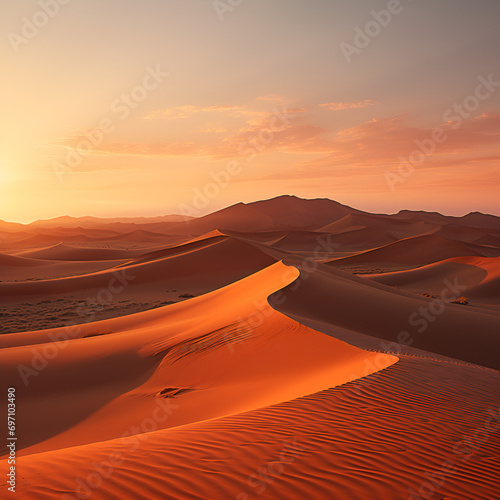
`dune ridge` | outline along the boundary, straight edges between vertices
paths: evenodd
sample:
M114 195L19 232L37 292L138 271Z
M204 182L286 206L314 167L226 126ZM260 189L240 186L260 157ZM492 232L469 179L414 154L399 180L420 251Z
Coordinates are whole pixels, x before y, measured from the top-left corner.
M168 427L240 412L291 399L352 380L354 373L360 372L360 365L376 356L318 333L271 309L266 299L269 295L297 277L297 272L281 263L277 263L238 282L186 302L126 317L75 326L79 333L68 340L63 329L4 336L0 359L7 372L12 372L20 365L29 367L34 345L42 353L49 338L53 344L63 343L56 358L37 376L32 376L20 403L20 415L30 415L41 398L50 396L65 402L63 411L58 404L58 419L54 418L54 403L37 411L38 420L47 435L40 436L40 429L25 430L21 443L23 455L116 438L154 409L158 395L166 386L188 389L179 399L183 406L168 422ZM383 354L374 371L393 364L398 358ZM229 301L233 305L223 314L211 315L213 309ZM69 369L72 375L67 386L60 382ZM253 361L256 355L261 360L257 366ZM99 390L88 391L99 382ZM195 318L190 313L194 308L198 313ZM54 383L60 388L54 395ZM98 359L93 359L95 351L99 353ZM77 387L74 380L82 381Z

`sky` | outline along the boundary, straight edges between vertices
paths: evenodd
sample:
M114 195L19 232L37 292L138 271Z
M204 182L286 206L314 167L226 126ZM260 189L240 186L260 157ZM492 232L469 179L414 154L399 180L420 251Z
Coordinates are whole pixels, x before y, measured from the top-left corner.
M478 210L499 215L500 161L500 3L496 0L103 0L18 0L0 3L0 60L2 65L0 120L0 219L22 223L59 216L151 216L175 213L199 216L230 205L289 194L307 198L325 197L371 212L393 213L403 209L438 211L455 216Z

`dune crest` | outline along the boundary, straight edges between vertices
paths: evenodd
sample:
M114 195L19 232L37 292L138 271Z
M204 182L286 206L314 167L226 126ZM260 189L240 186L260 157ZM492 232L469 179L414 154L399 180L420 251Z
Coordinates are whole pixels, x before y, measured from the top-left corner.
M20 406L20 424L36 409L40 427L26 430L19 444L24 455L118 438L137 422L151 414L166 388L174 388L179 408L163 427L175 427L189 423L239 413L289 400L342 384L390 366L398 360L395 356L364 351L310 329L272 309L267 301L268 296L294 280L298 275L296 269L278 263L228 286L186 302L125 317L76 326L79 334L68 340L63 329L14 335L19 344L0 350L0 358L7 373L15 371L17 366L29 366L34 350L42 353L50 338L64 344L55 359L37 376L31 377ZM50 395L51 404L41 408L37 401ZM59 389L54 395L54 384L58 380ZM214 308L222 312L216 316L212 314ZM55 405L59 416L55 418Z

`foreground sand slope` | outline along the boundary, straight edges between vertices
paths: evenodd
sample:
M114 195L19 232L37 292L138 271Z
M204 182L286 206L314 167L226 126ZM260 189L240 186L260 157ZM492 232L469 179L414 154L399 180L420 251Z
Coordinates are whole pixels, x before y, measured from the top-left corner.
M494 391L500 390L500 376L496 372L471 365L438 359L403 355L399 362L376 374L302 398L228 417L104 442L27 456L18 461L22 472L17 497L25 499L54 498L66 499L162 499L187 500L225 499L302 500L360 499L381 500L405 499L490 500L497 498L500 485L499 406ZM173 417L182 406L172 407L167 418Z
M500 339L499 333L500 317L499 312L448 303L462 294L465 286L456 278L443 281L438 299L432 299L389 287L318 263L314 271L304 271L298 281L282 290L286 300L280 304L271 297L271 303L275 303L278 309L302 322L313 319L342 328L371 335L385 341L396 342L493 368L500 369ZM301 260L290 258L284 262L300 265Z
M296 278L298 274L296 269L277 263L268 268L229 286L189 301L142 313L78 326L73 328L3 335L0 358L6 378L18 389L18 425L23 431L17 443L22 455L118 438L149 416L169 398L180 408L161 427L177 426L192 422L241 412L294 398L343 383L365 374L360 368L375 355L307 328L271 308L266 300L268 296ZM378 370L398 361L395 356L383 355L372 371Z

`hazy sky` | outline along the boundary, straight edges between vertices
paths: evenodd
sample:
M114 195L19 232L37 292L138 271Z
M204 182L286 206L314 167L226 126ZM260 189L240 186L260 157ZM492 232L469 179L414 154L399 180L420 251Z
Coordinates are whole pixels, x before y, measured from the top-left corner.
M24 222L63 215L127 216L175 213L184 210L200 215L240 201L247 202L283 194L329 198L369 211L394 212L404 208L434 210L459 215L475 210L500 214L499 190L500 186L500 2L496 0L167 0L12 0L0 5L1 107L1 219Z

